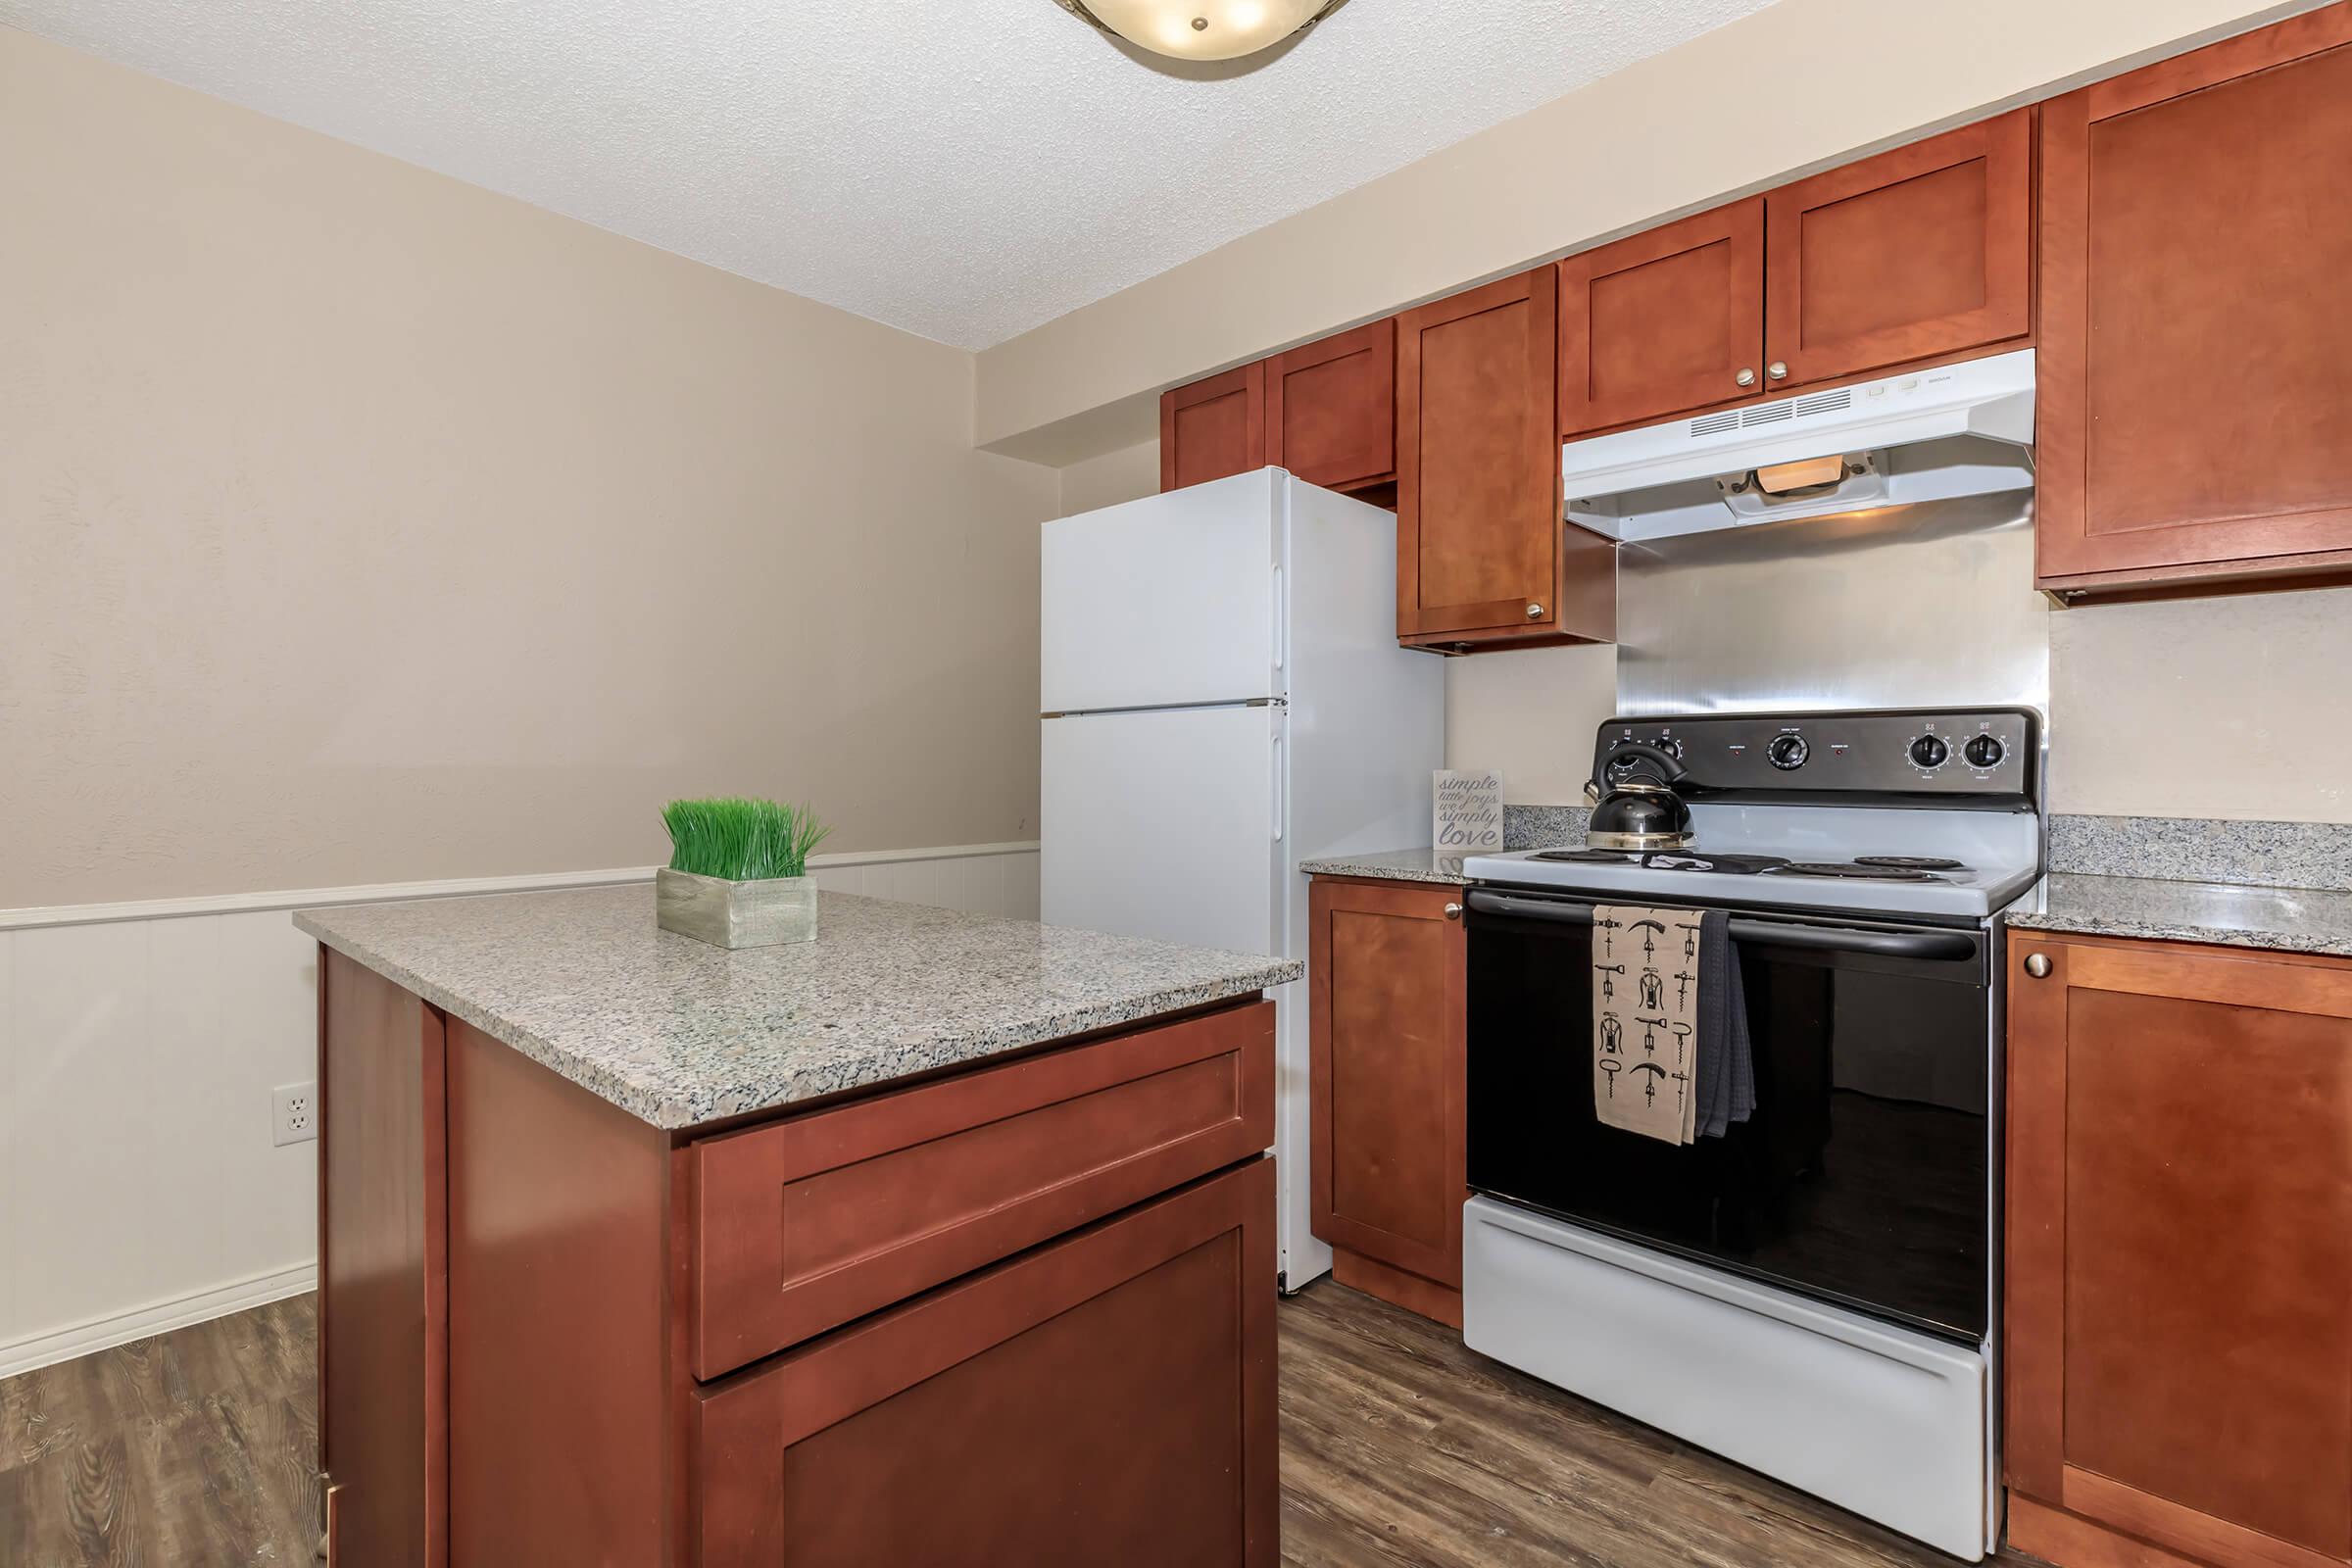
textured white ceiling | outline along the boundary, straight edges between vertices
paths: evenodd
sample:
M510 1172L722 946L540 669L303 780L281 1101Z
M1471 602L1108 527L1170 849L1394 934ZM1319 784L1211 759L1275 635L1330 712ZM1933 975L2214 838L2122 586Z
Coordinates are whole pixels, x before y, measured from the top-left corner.
M937 340L975 350L1001 341L1771 2L1767 0L1354 0L1263 68L1226 79L1180 79L1149 70L1045 0L0 0L2 21L232 101Z

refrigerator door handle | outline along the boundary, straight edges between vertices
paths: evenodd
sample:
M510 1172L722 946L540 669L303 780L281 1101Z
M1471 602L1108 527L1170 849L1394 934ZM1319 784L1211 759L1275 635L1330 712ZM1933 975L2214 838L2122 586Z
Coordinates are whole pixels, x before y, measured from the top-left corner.
M1270 618L1272 636L1274 672L1278 675L1285 669L1287 652L1287 627L1285 621L1284 574L1282 565L1279 562L1274 564L1271 574L1272 601Z
M1271 734L1271 836L1274 843L1281 843L1285 830L1286 784L1281 730L1277 724Z

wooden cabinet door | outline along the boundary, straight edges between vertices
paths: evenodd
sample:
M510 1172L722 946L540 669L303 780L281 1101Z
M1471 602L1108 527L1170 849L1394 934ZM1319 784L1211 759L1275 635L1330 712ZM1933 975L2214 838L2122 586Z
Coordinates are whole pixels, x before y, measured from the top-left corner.
M1101 1562L1135 1568L1187 1568L1211 1563L1269 1568L1278 1560L1273 1164L1257 1158L842 1330L692 1398L701 1568L859 1568L872 1564Z
M1797 181L1767 194L1767 387L1789 386L1861 373L1909 361L1953 355L2026 335L2032 326L2032 109L2023 109Z
M2352 963L2187 946L2018 933L2009 938L2006 1460L2011 1487L2034 1500L2206 1561L2316 1568L2352 1559ZM2012 1515L2014 1544L2038 1551L2027 1531L2039 1515ZM2025 967L2033 954L2049 959L2043 978Z
M1458 1325L1465 1168L1466 957L1459 887L1317 880L1310 886L1310 977L1311 1227L1336 1249L1437 1284L1446 1296L1403 1301Z
M1572 256L1559 263L1559 425L1563 436L1670 416L1755 394L1763 387L1764 200L1753 197Z
M322 946L319 950L319 1432L321 1467L330 1479L337 1564L344 1568L440 1568L449 1558L448 1283L445 1134L446 1046L443 1014L370 969Z
M1554 420L1557 275L1549 266L1407 312L1397 322L1398 636L1477 630L1544 631L1561 625L1557 594L1562 531L1558 441Z
M2037 565L2045 586L2103 572L2113 581L2331 568L2352 559L2352 6L2337 5L2071 93L2044 106L2037 463Z
M1265 466L1264 362L1259 362L1164 393L1160 403L1160 487L1163 492Z
M1390 481L1395 477L1396 405L1396 320L1390 318L1277 355L1265 364L1265 462L1316 485L1345 492Z

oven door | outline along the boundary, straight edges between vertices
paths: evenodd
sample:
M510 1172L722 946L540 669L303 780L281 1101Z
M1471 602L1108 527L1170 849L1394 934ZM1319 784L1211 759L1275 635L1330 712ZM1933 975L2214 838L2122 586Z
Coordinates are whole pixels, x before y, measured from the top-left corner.
M1987 942L1982 929L1751 910L1732 911L1756 1071L1756 1112L1723 1137L1679 1147L1601 1125L1592 1104L1591 897L1475 888L1468 896L1468 1179L1483 1194L1973 1344L1985 1338L1989 1310L1990 977Z

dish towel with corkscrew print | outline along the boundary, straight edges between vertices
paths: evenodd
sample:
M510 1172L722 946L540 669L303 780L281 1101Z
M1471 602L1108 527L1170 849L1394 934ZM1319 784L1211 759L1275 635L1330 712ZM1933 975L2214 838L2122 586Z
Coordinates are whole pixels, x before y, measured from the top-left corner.
M1603 904L1595 907L1592 937L1592 1094L1597 1118L1606 1125L1680 1146L1702 1134L1720 1137L1730 1122L1746 1120L1754 1104L1753 1066L1747 1045L1745 1008L1724 913Z

